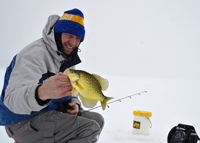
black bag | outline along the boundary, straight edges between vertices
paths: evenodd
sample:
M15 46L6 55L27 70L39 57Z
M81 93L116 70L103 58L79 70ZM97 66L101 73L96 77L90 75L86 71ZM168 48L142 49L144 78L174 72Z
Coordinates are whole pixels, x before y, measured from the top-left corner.
M198 135L197 135L195 130L193 126L181 124L178 124L178 126L173 127L170 131L167 138L168 143L197 143L197 142L199 139Z

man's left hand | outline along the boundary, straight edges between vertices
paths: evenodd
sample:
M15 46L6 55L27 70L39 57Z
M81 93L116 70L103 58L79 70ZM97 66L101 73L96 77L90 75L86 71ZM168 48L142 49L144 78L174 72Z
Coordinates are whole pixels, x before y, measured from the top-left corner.
M70 103L67 104L71 107L71 109L67 109L67 111L68 113L73 115L77 115L79 110L79 106L74 102Z

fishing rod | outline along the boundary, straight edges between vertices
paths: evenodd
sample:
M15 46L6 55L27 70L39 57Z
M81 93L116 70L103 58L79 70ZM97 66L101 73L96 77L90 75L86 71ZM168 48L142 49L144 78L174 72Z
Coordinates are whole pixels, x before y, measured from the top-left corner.
M131 98L131 97L136 95L140 95L144 93L147 93L147 91L142 91L144 92L141 92L127 96L113 101L106 104L108 108L111 108L107 105L115 102L119 102L117 101L122 102L120 101L127 98ZM90 111L100 107L102 106L98 106L93 108L92 108L88 110L82 112L82 113Z

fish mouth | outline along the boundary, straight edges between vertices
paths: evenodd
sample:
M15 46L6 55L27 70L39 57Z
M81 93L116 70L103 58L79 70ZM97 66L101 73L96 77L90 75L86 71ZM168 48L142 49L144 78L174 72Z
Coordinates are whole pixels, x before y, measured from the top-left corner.
M70 73L70 69L68 67L63 73L66 75L68 75Z

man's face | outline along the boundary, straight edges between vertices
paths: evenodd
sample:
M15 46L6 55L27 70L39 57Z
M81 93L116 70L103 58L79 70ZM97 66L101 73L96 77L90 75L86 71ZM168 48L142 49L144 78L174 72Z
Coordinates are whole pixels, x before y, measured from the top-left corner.
M66 33L62 33L62 34L61 38L64 52L69 55L76 47L78 47L81 41L82 40L78 37L74 35Z

